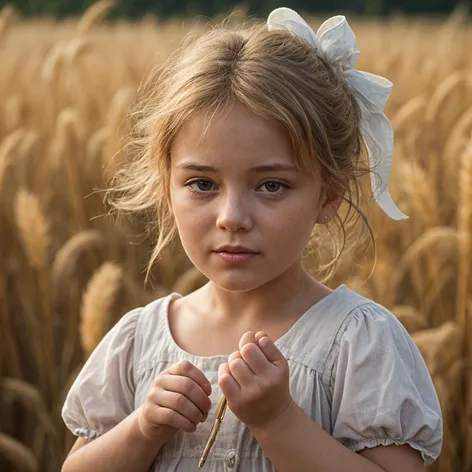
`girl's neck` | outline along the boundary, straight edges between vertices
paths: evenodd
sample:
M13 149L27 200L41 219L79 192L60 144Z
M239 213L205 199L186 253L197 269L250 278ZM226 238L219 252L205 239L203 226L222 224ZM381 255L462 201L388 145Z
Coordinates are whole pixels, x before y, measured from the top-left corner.
M200 307L207 313L211 313L212 318L222 323L233 322L239 325L246 325L284 322L288 318L301 316L306 310L330 293L332 290L310 277L300 265L299 270L290 271L269 283L250 291L244 292L233 292L223 289L211 281L199 290Z

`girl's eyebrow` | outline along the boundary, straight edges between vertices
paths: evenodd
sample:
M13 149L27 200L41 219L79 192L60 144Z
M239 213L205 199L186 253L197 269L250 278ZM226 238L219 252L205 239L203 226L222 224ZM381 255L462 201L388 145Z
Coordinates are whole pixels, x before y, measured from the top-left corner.
M292 171L297 172L297 167L287 164L273 163L275 164L269 164L257 166L248 170L255 172L263 172L286 171ZM210 172L219 173L220 171L214 167L206 165L203 165L189 161L186 161L176 165L177 169L191 170L205 172Z

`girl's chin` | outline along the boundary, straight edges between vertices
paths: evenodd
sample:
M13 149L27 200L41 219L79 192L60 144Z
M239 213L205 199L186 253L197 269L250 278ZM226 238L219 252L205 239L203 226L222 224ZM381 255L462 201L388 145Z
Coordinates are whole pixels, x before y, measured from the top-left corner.
M234 274L214 274L206 275L213 284L224 290L232 292L248 292L254 290L267 283L272 279L270 278L257 277L254 273L250 274L246 273Z

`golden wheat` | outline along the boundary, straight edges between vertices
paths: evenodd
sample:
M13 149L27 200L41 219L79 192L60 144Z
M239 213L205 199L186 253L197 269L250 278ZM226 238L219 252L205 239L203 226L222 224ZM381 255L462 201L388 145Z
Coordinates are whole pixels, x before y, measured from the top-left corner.
M106 332L110 313L116 292L119 287L119 282L122 276L122 268L112 262L107 262L95 273L90 281L84 294L81 312L80 335L83 348L87 356L94 350Z
M18 13L12 5L5 5L0 12L0 42L6 35L8 29L14 22L18 18Z
M0 455L8 460L11 466L27 472L34 472L38 471L38 464L33 452L19 441L12 437L0 432Z
M427 329L427 320L423 313L420 312L413 307L409 305L396 305L391 308L392 312L403 325L409 333L414 333L423 330Z
M457 87L465 78L464 73L460 71L454 71L444 79L437 87L433 95L429 101L426 110L426 120L432 125L436 119L440 116L441 106L447 102L448 97L452 95Z
M457 310L456 315L457 321L466 334L468 333L467 318L467 306L468 292L470 273L470 260L472 253L471 241L472 235L472 136L468 146L464 152L460 160L460 191L458 214L459 219L458 224L458 228L460 236L458 274Z
M11 378L3 378L0 385L1 386L2 398L4 400L5 404L11 407L14 402L19 402L35 416L38 418L38 422L43 431L49 435L50 435L51 439L57 441L56 434L56 428L50 416L42 394L38 388L19 379Z
M13 131L8 135L4 138L0 145L0 193L3 187L3 181L10 165L13 160L13 154L16 153L16 150L20 145L26 133L26 131L22 129L18 129Z
M79 21L27 20L15 24L16 13L7 8L0 13L0 246L0 336L2 401L5 433L0 436L0 454L12 468L56 472L74 440L60 420L61 403L84 361L109 328L127 310L173 291L186 294L204 284L207 279L194 268L178 244L166 251L152 272L153 285L144 286L144 271L153 243L142 238L144 223L137 221L116 222L100 216L106 212L101 191L117 166L126 158L127 115L139 92L143 80L155 66L165 64L168 55L181 43L190 26L149 17L135 24L128 23L102 24L113 3L105 0L92 6ZM430 469L434 472L470 472L472 465L472 356L470 347L472 307L471 253L470 136L472 125L472 57L463 45L472 43L472 31L463 6L446 21L406 21L399 16L385 22L352 21L361 51L358 68L389 77L395 85L386 110L395 129L396 141L391 184L392 195L411 219L397 223L387 219L373 205L365 208L376 238L377 250L353 250L345 254L329 283L333 288L342 282L388 307L407 328L423 354L438 392L444 416L444 446L442 455ZM316 242L320 251L304 256L306 268L316 277L325 275L318 267L333 250L328 235ZM240 23L246 15L245 5L235 7L228 24ZM205 26L193 19L190 28L199 33ZM322 18L309 20L315 28Z
M395 115L392 116L391 121L393 128L394 126L396 139L399 139L403 133L408 133L409 127L417 125L418 121L421 123L423 113L427 102L424 97L413 97L398 110Z
M114 6L114 2L109 0L101 0L91 5L85 13L84 13L77 26L77 30L80 34L84 34L88 32L93 26L101 22L112 8Z
M38 270L42 270L46 266L48 254L49 237L48 224L43 210L41 204L36 196L30 192L24 189L20 189L17 194L14 203L14 208L15 218L21 240L28 260L32 267Z
M421 352L427 363L433 376L446 374L455 362L460 356L462 338L464 335L457 324L453 321L449 321L436 328L427 329L412 334L413 339Z
M73 235L58 251L55 256L52 268L52 277L55 287L59 287L62 282L69 283L72 278L81 258L85 258L93 249L105 247L107 242L105 236L98 230L91 229L82 231Z

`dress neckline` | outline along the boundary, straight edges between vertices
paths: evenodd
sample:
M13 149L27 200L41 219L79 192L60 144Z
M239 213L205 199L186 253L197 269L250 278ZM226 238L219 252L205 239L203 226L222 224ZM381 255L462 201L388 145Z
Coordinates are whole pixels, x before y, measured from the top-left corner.
M183 297L179 292L173 292L166 296L162 307L163 313L165 334L168 340L169 346L171 350L179 354L179 357L190 361L197 364L207 363L211 363L215 362L219 364L225 362L230 355L224 354L219 354L212 356L200 356L192 354L181 348L175 340L170 329L169 318L169 307L172 300ZM275 342L276 346L280 349L286 346L291 337L294 335L307 318L315 313L320 311L336 296L342 291L348 287L344 284L341 284L331 292L306 310L288 330L279 338Z

